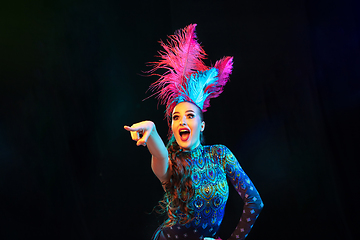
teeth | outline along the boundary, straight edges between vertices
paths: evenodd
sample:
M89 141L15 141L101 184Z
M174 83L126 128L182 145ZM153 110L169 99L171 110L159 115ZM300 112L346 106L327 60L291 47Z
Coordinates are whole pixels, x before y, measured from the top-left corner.
M190 134L190 131L185 129L183 129L179 131L179 133L181 137L185 134Z

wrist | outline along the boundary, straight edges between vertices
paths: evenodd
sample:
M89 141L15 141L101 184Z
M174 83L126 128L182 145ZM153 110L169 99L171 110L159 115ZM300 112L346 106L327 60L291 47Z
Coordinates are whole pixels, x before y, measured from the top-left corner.
M156 127L154 123L151 121L149 121L149 128L150 132L149 137L152 137L156 135L157 133Z

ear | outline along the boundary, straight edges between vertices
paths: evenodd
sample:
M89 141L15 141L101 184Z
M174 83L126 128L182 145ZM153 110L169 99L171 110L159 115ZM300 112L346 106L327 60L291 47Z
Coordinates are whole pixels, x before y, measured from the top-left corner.
M205 122L203 121L202 120L201 127L200 131L203 132L205 128Z

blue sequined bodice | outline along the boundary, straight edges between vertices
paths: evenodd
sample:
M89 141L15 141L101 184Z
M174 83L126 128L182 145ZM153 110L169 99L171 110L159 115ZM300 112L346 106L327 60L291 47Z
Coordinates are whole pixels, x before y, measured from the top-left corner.
M226 203L228 198L229 188L227 180L231 182L235 189L245 202L244 209L239 223L232 235L230 239L244 239L247 235L256 219L263 205L259 194L251 181L243 170L235 157L228 148L222 145L201 146L201 145L191 151L182 153L190 167L192 182L195 193L188 205L195 211L193 220L184 225L178 223L171 227L161 227L155 235L155 239L204 239L204 237L216 237L224 215Z
M221 158L217 157L222 155L221 153L223 150L220 145L208 146L200 146L189 152L184 153L186 160L189 164L192 173L191 177L193 186L195 193L189 204L191 208L195 211L194 220L184 226L179 224L178 224L168 229L172 231L164 231L165 235L176 238L176 236L182 236L186 232L184 237L194 234L202 237L205 236L215 236L218 230L223 218L229 190L226 178L224 163Z
M200 146L191 154L191 158L188 160L191 167L193 186L195 190L195 194L190 203L190 207L195 210L195 219L191 223L192 227L201 229L202 231L207 230L213 234L217 231L222 221L228 196L228 187L224 165L216 156L218 155L216 151L222 151L218 146Z

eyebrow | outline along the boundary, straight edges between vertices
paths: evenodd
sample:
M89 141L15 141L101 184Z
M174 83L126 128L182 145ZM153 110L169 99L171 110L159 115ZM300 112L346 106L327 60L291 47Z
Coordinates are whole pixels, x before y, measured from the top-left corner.
M188 110L184 112L186 113L190 112L194 113L196 112L192 110ZM173 115L175 114L179 114L179 112L174 112Z

